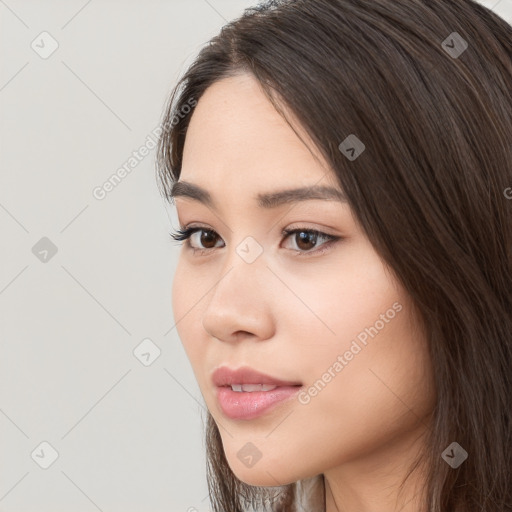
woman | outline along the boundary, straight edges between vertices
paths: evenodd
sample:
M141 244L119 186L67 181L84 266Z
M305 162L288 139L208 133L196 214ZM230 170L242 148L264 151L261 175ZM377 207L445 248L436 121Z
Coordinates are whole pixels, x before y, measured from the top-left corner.
M503 512L512 510L512 299L512 201L506 191L512 186L512 28L491 11L470 0L297 0L269 2L249 10L227 26L203 49L171 95L163 122L158 154L159 184L164 195L176 205L180 228L172 237L183 244L173 285L173 308L178 330L208 409L206 436L208 483L214 512L250 510L352 512Z

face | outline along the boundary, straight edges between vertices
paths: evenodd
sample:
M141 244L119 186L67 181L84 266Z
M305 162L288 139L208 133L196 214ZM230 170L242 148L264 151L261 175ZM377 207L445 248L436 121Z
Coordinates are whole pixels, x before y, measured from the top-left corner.
M212 196L211 206L185 194L174 197L181 227L198 228L182 246L173 284L173 311L178 331L208 409L218 425L228 463L238 478L251 485L283 485L370 457L413 431L433 407L432 377L426 342L417 326L408 296L382 261L356 221L347 202L337 198L258 204L257 195L304 187L322 186L339 188L334 175L298 124L294 124L300 138L271 104L250 74L220 80L208 88L195 107L187 135L180 180L202 187ZM301 386L257 392L222 390L235 416L229 416L221 406L212 376L219 367L248 367L275 378Z

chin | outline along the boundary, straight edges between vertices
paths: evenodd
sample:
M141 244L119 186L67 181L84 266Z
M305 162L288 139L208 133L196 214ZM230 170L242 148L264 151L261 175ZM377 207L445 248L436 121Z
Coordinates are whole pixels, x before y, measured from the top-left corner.
M267 474L267 471L261 469L257 470L256 468L242 468L236 467L233 471L236 477L244 483L251 486L270 487L274 487L291 483L293 481L283 481L280 474L274 474L271 469Z
M263 462L263 459L259 461L252 467L246 467L235 455L235 460L228 459L228 463L231 469L237 478L246 484L252 486L273 487L287 485L301 479L302 475L290 471L277 462L274 464L270 461Z

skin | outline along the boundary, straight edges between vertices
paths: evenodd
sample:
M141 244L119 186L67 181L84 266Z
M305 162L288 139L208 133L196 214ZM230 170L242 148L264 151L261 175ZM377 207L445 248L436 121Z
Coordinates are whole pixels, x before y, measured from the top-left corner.
M213 83L204 94L193 112L185 146L181 179L208 189L218 207L217 211L189 197L174 198L181 228L191 224L216 231L213 241L198 232L188 241L197 249L206 248L206 253L195 252L183 243L173 283L173 309L178 331L208 409L219 427L227 460L236 476L247 484L269 486L283 485L323 473L326 481L327 512L420 511L422 480L420 471L412 474L399 500L396 493L408 467L423 445L435 399L432 370L425 338L415 317L410 298L375 251L346 202L313 200L266 209L257 206L255 194L311 185L338 186L334 175L297 122L295 128L307 143L307 147L274 108L253 77L245 73ZM306 391L331 368L331 381L305 404L294 398L253 420L231 420L222 414L211 379L212 372L222 364L235 368L246 365L283 380L300 381ZM332 369L339 356L345 354L359 334L382 318L393 306L402 308L351 358L340 372ZM314 229L343 238L332 243L321 237L308 246L296 235L282 236L282 228ZM263 253L249 265L235 250L250 235L263 247ZM261 459L249 469L236 455L248 441L262 453Z

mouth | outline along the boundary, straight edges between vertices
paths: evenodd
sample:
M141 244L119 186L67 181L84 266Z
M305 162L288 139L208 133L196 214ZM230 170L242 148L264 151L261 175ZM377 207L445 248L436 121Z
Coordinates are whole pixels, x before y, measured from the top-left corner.
M248 392L271 391L279 387L277 385L265 384L232 384L230 387L232 391L237 392ZM229 386L224 386L227 387Z
M302 387L302 383L279 379L262 373L248 367L244 367L234 370L227 367L220 367L213 373L212 380L216 388L217 399L221 410L226 417L235 420L249 420L257 418L292 399Z

